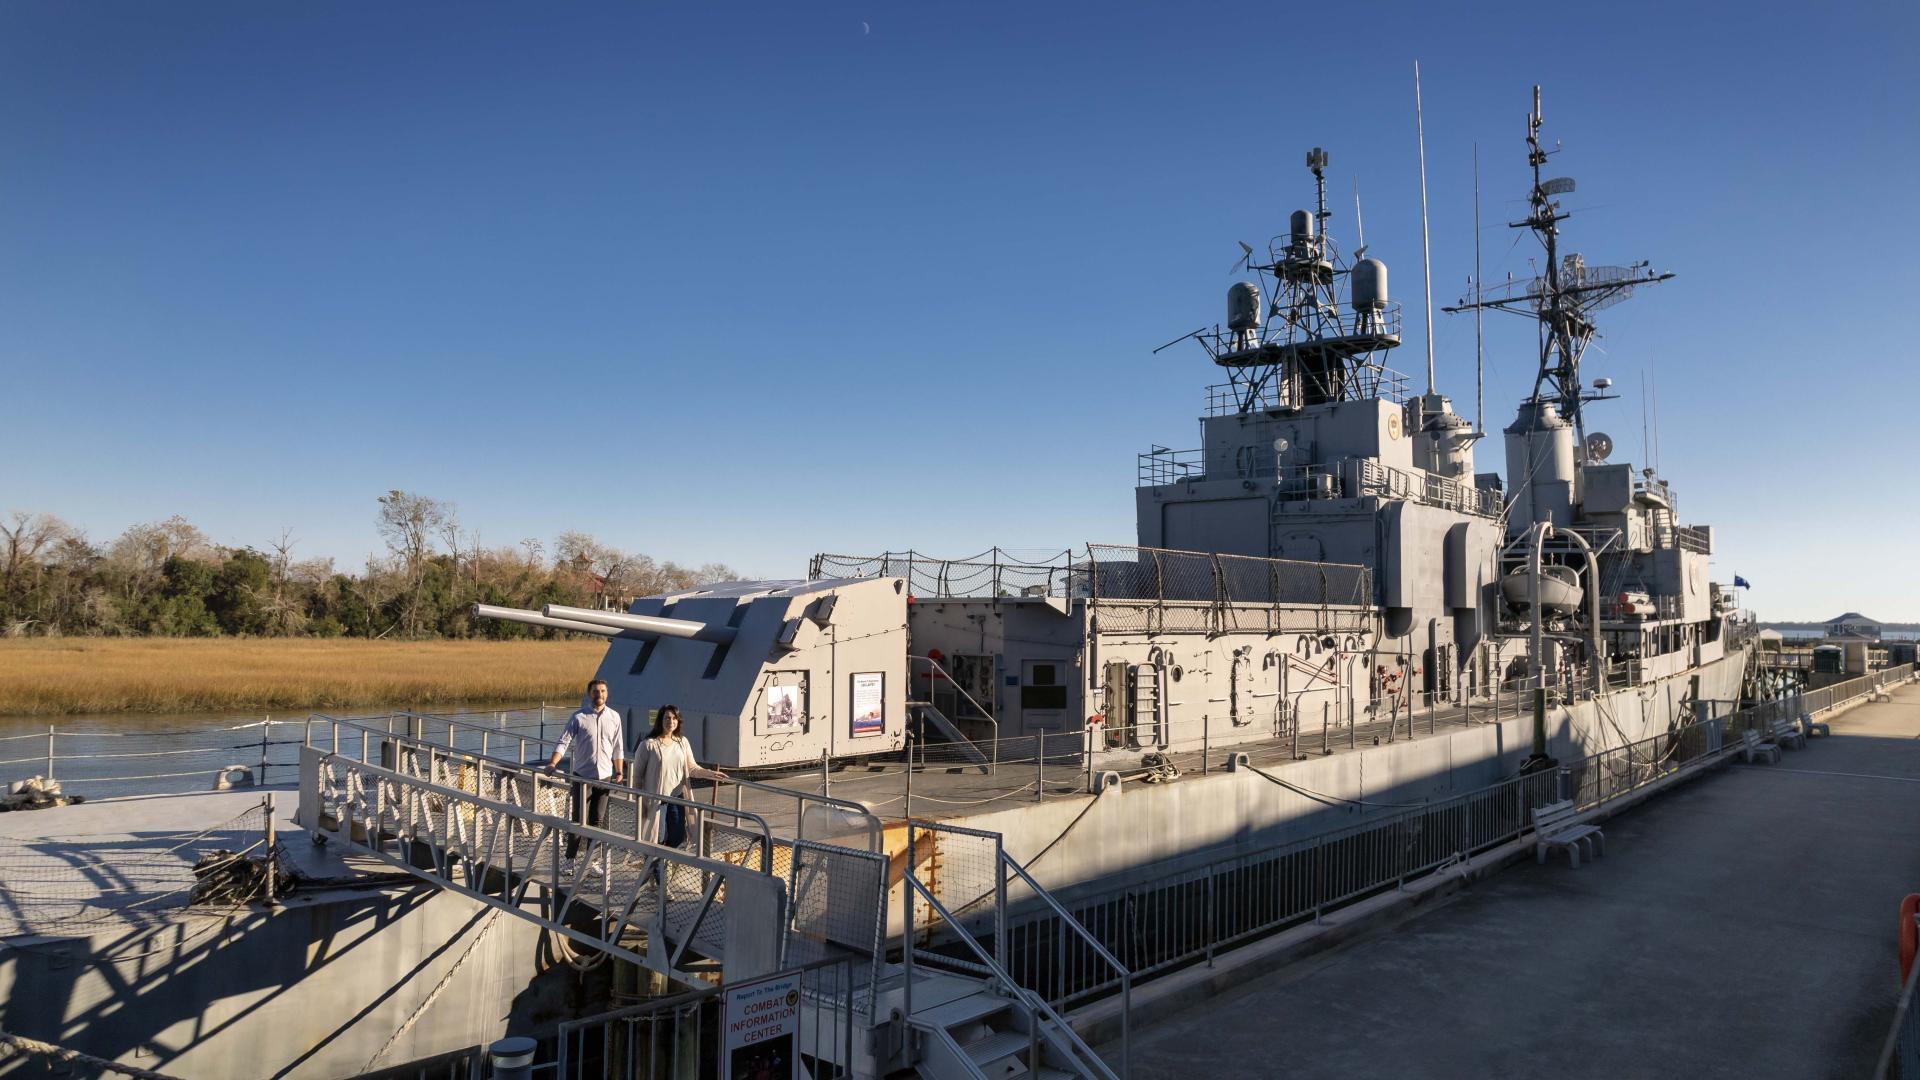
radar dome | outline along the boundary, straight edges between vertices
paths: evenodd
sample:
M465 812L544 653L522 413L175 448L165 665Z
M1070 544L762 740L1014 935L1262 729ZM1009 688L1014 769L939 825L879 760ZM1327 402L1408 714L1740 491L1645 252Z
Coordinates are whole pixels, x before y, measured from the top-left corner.
M1257 329L1261 324L1261 295L1258 285L1245 281L1236 283L1229 287L1227 302L1229 330L1237 331Z
M1290 237L1293 242L1298 243L1312 240L1316 232L1316 225L1314 216L1311 212L1304 210L1295 210L1290 216Z
M1382 261L1372 258L1363 258L1354 265L1351 274L1352 307L1357 311L1381 311L1386 308L1389 296L1387 267Z

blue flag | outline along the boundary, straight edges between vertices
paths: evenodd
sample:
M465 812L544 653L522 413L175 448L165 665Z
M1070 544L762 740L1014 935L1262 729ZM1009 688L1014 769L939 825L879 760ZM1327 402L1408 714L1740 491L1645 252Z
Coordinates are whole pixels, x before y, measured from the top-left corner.
M1734 586L1738 588L1751 588L1750 583L1742 577L1735 575L1733 582Z

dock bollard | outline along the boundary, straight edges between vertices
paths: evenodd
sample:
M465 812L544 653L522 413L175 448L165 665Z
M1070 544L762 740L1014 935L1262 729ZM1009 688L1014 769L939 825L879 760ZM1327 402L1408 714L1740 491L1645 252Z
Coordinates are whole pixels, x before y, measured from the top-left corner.
M489 1045L488 1050L491 1080L531 1080L533 1063L537 1045L534 1039L522 1036L502 1038Z

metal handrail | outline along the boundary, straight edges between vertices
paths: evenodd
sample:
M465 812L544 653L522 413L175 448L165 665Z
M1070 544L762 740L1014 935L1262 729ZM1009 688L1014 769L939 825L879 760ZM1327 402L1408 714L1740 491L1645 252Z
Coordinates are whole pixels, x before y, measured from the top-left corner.
M429 768L433 755L460 758L483 772L488 766L533 782L536 792L542 783L566 789L570 797L570 785L575 783L607 791L610 795L636 803L636 812L643 823L649 810L648 802L679 806L696 812L716 812L732 815L736 830L747 832L740 824L743 820L758 826L762 872L771 872L774 841L773 831L764 817L751 811L714 805L680 797L643 792L629 785L599 779L560 774L542 767L510 762L475 752L437 744L425 739L381 728L359 720L314 714L316 718L332 725L329 753L339 756L339 730L342 726L361 732L361 761L368 764L366 735L373 735L429 753ZM310 727L306 745L313 746Z
M810 802L832 806L865 819L869 850L878 850L883 832L879 819L864 805L853 801L728 776L711 782L709 801L702 803L691 800L672 800L692 806L721 807L716 789L721 783L736 787L735 812L758 817L743 809L738 789L753 789L796 800L796 836L804 840L805 804ZM526 744L530 742L546 753L552 741L516 732L509 732L439 714L401 711L385 715L388 720L395 716L435 720L448 725L449 729L459 728L477 731L484 739L490 736L517 740L521 745L524 759ZM650 798L673 799L668 796L649 796Z
M935 914L941 918L1011 996L1024 1000L1035 1013L1036 1027L1044 1017L1047 1040L1058 1050L1075 1059L1082 1068L1108 1080L1120 1080L1105 1063L1080 1037L1076 1031L1036 993L1020 986L989 954L973 935L965 930L914 873L910 865L903 877L903 882L925 899ZM904 954L909 960L907 967L911 972L912 930L910 917Z
M1132 972L1096 939L1091 932L1034 879L1020 863L1002 849L1000 855L1002 867L1011 869L1029 888L1060 920L1059 924L1067 927L1121 976L1121 1057L1120 1072L1122 1076L1130 1075L1131 1009Z
M735 788L735 809L741 806L740 792L746 788L796 800L795 822L796 839L805 840L805 804L811 802L840 809L863 819L867 834L867 851L878 851L882 849L883 827L879 819L870 808L859 802L748 780L730 775L711 782L711 805L718 805L717 791L720 785L729 785Z
M953 678L951 674L937 661L930 657L908 654L909 662L923 661L945 678L950 685L992 725L993 731L991 738L989 772L997 770L1000 736L1000 725L993 713L982 704Z

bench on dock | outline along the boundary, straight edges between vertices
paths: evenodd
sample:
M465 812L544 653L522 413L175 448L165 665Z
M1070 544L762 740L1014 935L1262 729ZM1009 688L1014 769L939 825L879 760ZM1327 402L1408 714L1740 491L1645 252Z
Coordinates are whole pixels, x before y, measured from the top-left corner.
M1550 848L1559 847L1567 851L1571 868L1580 866L1582 848L1586 846L1593 858L1604 854L1604 835L1599 828L1575 820L1575 811L1572 801L1562 801L1534 808L1531 813L1534 830L1537 862L1545 865Z
M1827 722L1814 720L1810 713L1802 713L1799 720L1803 734L1809 737L1816 734L1826 736L1831 734L1830 726Z
M1794 718L1779 717L1770 722L1770 736L1773 743L1791 749L1804 749L1806 745L1806 736Z
M1742 743L1740 749L1747 764L1753 764L1756 756L1766 756L1770 762L1778 764L1780 757L1780 748L1775 744L1762 738L1756 730L1748 729L1742 733Z

